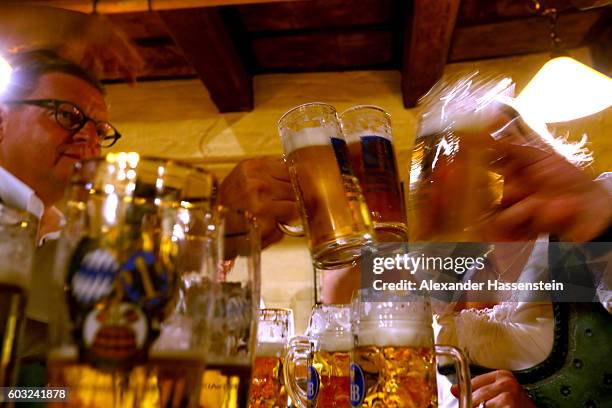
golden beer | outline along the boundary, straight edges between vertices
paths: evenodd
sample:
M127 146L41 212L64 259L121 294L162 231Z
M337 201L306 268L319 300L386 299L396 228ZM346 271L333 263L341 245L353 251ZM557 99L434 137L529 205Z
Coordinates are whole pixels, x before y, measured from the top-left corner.
M450 242L470 242L488 240L481 227L487 217L500 207L503 190L503 177L492 169L491 163L494 155L494 141L486 130L475 128L465 128L444 133L431 133L417 139L413 150L410 181L411 230L410 235L412 240L421 241L432 240Z
M245 365L226 363L216 363L207 364L206 369L202 378L202 388L199 404L200 408L243 408L247 407L247 402L252 370L251 365Z
M8 387L15 384L17 372L17 348L25 320L26 292L21 286L8 283L0 283L0 387Z
M67 387L69 391L68 402L49 403L49 407L76 407L103 408L111 407L124 408L181 408L197 405L204 366L204 361L201 356L159 355L151 356L146 363L134 367L127 371L118 370L108 371L97 369L88 364L79 363L75 358L61 358L52 354L48 361L48 378L50 385Z
M299 190L298 197L303 218L307 220L307 227L309 242L315 257L338 240L353 236L360 236L368 234L370 221L368 210L360 190L357 179L350 175L340 174L334 151L328 144L311 145L299 148L287 154L287 163L289 167L289 171Z
M341 114L342 126L348 149L348 154L352 169L359 182L373 222L378 241L383 242L404 241L408 239L407 232L407 223L402 189L393 146L390 115L379 107L368 105L360 105L350 108Z
M362 246L370 242L373 234L369 212L357 180L352 172L348 158L348 153L335 151L331 139L343 140L342 134L335 109L329 105L318 103L300 105L286 113L279 121L278 126L284 149L284 156L297 197L304 229L309 238L309 245L315 266L324 269L331 269L348 264L360 256Z
M353 351L353 361L362 372L365 391L365 396L363 394L361 407L399 407L422 408L437 407L437 401L435 353L431 347L395 346L388 345L383 346L357 346Z
M266 356L257 356L255 360L252 376L249 394L249 408L286 408L288 400L285 388L283 374L283 366L282 351L278 355Z
M318 408L338 408L350 406L349 388L350 358L350 351L330 351L320 350L313 353L312 364L319 378L319 387L318 392L313 405ZM309 382L314 381L309 378Z

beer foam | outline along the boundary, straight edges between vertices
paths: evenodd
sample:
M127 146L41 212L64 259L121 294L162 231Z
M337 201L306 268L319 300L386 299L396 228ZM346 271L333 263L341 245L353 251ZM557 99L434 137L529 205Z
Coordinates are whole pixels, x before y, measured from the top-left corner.
M256 355L263 357L279 357L283 355L284 351L284 344L276 342L258 342L256 349Z
M285 137L283 137L283 146L286 154L289 154L296 150L306 147L323 145L324 146L331 145L330 139L333 137L339 137L338 131L335 127L331 127L304 128L299 131L290 133Z
M353 341L351 333L346 333L345 335L339 336L332 334L324 334L318 338L318 347L320 350L332 352L345 351L350 351L353 345Z
M360 327L357 337L359 345L370 345L383 347L386 346L394 346L398 347L403 346L432 347L433 343L433 334L431 326L409 327L396 327L388 328L367 326L364 328Z

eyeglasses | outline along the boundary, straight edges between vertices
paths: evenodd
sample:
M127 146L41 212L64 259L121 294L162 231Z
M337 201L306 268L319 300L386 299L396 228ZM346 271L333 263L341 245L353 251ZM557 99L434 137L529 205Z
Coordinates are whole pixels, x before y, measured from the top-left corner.
M107 148L113 146L122 135L109 123L102 121L98 121L86 115L81 108L71 102L53 99L38 99L36 100L14 100L4 101L4 103L11 104L33 105L50 109L54 109L54 114L56 122L63 128L76 133L82 129L89 120L95 125L98 138L98 142L101 147Z

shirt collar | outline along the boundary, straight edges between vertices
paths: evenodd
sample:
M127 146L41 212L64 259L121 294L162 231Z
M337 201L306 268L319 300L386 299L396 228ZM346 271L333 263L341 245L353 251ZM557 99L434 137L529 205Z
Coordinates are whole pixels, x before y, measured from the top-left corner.
M7 170L0 166L0 200L10 206L20 210L29 212L33 215L40 221L45 211L44 204L36 194L33 189L19 179ZM51 218L57 221L57 225L53 226L52 230L58 230L65 224L65 219L62 213L55 207L51 207L47 210L53 212L55 216Z

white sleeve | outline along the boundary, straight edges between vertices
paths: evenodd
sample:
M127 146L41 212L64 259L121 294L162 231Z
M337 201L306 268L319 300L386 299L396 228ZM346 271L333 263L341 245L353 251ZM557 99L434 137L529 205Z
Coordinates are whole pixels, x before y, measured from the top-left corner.
M601 257L608 260L607 264L601 277L596 290L599 300L609 313L612 313L612 250ZM612 172L604 172L598 176L595 180L603 186L604 186L612 198Z

